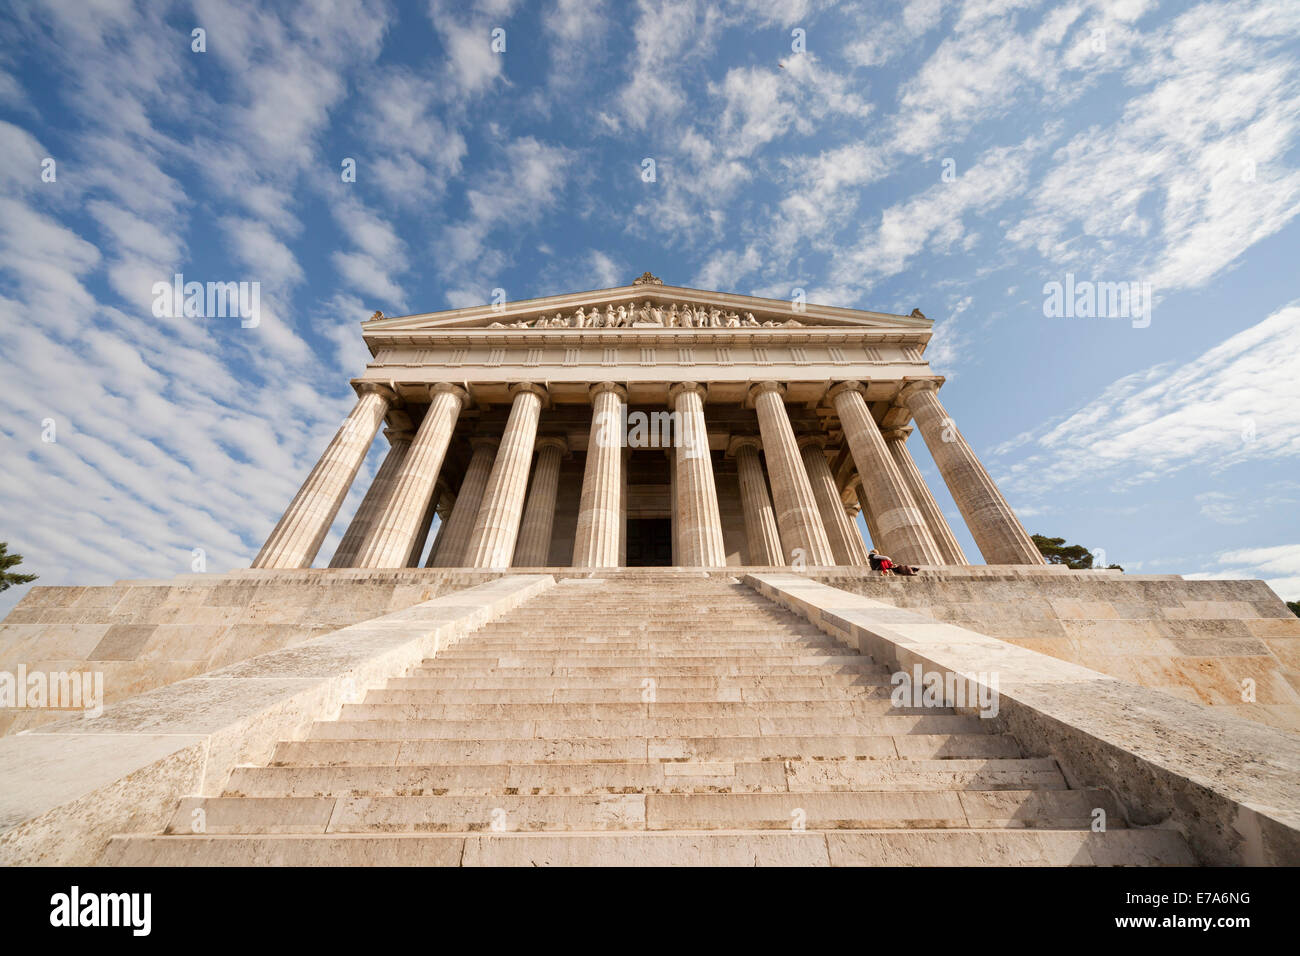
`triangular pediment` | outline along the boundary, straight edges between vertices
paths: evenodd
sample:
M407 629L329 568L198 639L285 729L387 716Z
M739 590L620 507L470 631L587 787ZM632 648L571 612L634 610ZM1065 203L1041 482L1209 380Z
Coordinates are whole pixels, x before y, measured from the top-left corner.
M363 324L364 333L407 333L483 329L506 331L513 329L600 330L654 330L666 328L703 329L810 328L928 330L933 323L917 311L908 316L669 286L647 275L627 286L399 317L385 317L379 312Z

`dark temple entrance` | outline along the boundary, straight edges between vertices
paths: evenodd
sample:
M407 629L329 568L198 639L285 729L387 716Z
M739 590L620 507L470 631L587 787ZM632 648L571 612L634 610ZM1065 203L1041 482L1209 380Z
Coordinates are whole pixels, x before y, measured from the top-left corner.
M658 566L667 567L672 565L672 522L670 518L628 518L627 523L627 563L628 567L649 566Z

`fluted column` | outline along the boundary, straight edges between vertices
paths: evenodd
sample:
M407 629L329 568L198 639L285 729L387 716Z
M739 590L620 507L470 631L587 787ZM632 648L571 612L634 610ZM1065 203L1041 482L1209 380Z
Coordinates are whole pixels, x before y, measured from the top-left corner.
M536 442L538 453L521 525L513 563L517 567L546 567L552 541L552 534L561 463L567 452L567 443L563 437L543 437Z
M330 568L353 568L359 547L373 523L386 506L391 495L396 477L409 450L414 434L408 430L397 431L390 429L384 431L390 442L390 447L363 498L329 564Z
M483 436L470 439L472 453L451 513L444 528L440 530L438 546L426 562L426 567L461 567L466 565L466 552L495 458L499 442L498 438Z
M1045 564L1043 557L1005 499L939 401L936 382L924 380L907 384L900 394L900 399L912 413L931 454L987 564Z
M440 518L438 529L431 544L425 566L430 567L436 554L440 548L447 522L456 501L456 496L441 477L435 487L434 500L438 502L436 509L436 516Z
M356 404L335 435L271 533L251 566L255 568L305 568L310 567L341 506L395 395L386 387L373 383L359 383L356 387L358 398Z
M621 523L622 515L624 420L622 411L627 395L622 387L612 382L602 382L589 388L593 405L593 415L587 450L573 561L575 567L618 567L622 535Z
M728 454L736 459L747 540L747 557L751 565L766 566L785 565L775 514L759 454L761 440L756 436L738 436L732 439Z
M355 566L366 568L401 568L406 566L415 539L419 532L459 414L468 395L461 389L445 382L430 387L430 403L395 480L393 490L385 506L371 526L358 550Z
M475 522L467 553L467 566L490 568L509 568L517 540L539 417L547 392L540 386L528 382L511 385L512 407Z
M680 441L676 448L677 472L676 479L677 489L675 505L681 528L680 559L683 567L718 567L726 565L726 554L723 542L720 513L703 409L705 386L690 382L675 384L669 391L669 405L677 414Z
M969 563L961 547L920 472L906 445L906 440L912 429L906 427L889 430L882 434L900 472L911 493L913 500L924 516L928 527L944 558L944 564L964 565Z
M860 476L855 476L850 486L861 511L871 539L872 547L879 550L884 548L882 537L871 508L870 503Z
M809 566L831 566L834 562L834 557L783 400L784 388L775 382L761 382L750 390L750 400L757 412L780 538L786 554L780 564L791 564L796 557L795 552L802 551L805 564Z
M420 560L423 555L433 520L438 511L439 503L447 488L445 479L440 475L436 482L419 529L412 543L411 549L405 566L412 568L420 567Z
M672 566L680 566L679 524L677 512L676 450L668 447L664 452L669 468L669 507L671 532Z
M849 522L824 452L826 441L824 436L806 436L798 440L804 464L822 519L823 524L837 565L848 566L859 566L867 564L867 550L858 529Z
M618 566L627 567L628 532L629 486L630 465L632 448L623 448L621 499L619 527L619 553Z
M865 402L862 384L848 381L832 387L829 396L837 412L869 499L868 506L884 539L884 545L875 543L899 564L940 565L944 559L906 485Z

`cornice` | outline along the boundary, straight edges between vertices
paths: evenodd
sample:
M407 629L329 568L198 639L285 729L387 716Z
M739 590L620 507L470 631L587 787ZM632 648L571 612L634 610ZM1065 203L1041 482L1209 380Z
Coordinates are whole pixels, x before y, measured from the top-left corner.
M927 318L911 315L906 316L811 303L796 309L789 300L769 298L665 285L629 285L621 287L564 294L510 302L394 317L380 316L361 323L366 336L381 333L444 330L455 328L471 332L465 325L471 323L509 322L536 315L632 301L646 301L670 305L675 302L703 306L712 305L739 312L752 312L768 319L795 319L804 323L817 323L854 328L883 328L929 330L933 323ZM618 334L630 334L636 329L619 329Z

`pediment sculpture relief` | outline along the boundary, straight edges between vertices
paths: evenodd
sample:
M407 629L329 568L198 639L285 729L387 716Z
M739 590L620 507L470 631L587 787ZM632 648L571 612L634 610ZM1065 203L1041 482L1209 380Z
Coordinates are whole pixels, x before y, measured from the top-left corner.
M523 319L508 323L492 322L488 328L575 329L607 329L645 327L684 328L757 328L802 327L802 323L794 319L783 322L772 320L761 322L751 313L723 312L715 307L707 308L685 304L672 304L666 308L660 304L647 301L639 304L633 301L630 305L606 305L603 311L597 306L588 312L584 307L572 313L556 313L552 316L543 315L534 319Z

